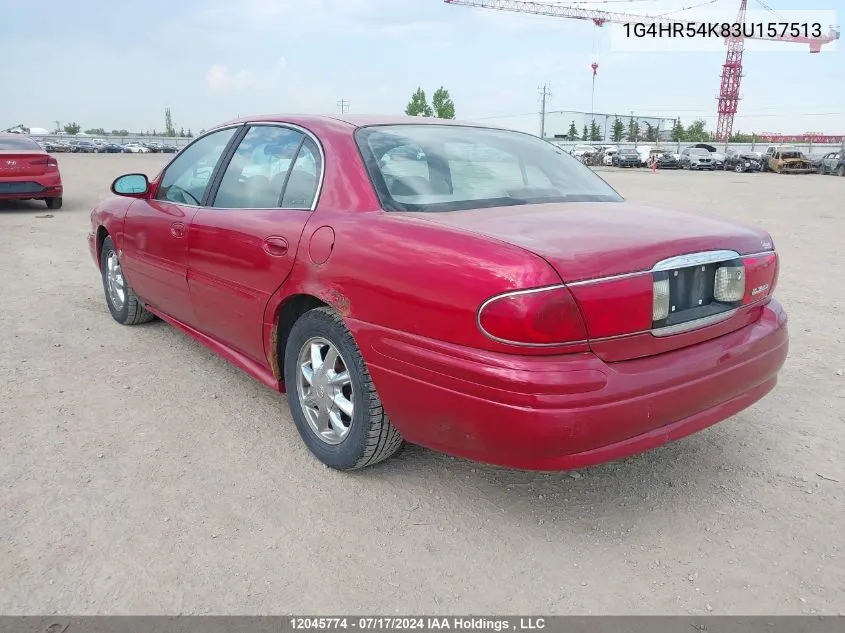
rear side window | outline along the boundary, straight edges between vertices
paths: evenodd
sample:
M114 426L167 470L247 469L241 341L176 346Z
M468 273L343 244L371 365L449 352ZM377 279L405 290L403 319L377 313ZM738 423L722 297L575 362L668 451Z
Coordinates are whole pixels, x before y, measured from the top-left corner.
M42 149L38 144L27 136L19 135L0 136L0 151L18 150L19 151L41 151Z

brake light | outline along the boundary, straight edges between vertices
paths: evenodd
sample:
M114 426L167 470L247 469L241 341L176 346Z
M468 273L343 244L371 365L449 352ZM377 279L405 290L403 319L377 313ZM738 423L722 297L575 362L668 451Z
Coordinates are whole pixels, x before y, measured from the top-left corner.
M56 159L52 157L46 157L44 158L39 158L31 161L30 164L36 166L44 166L49 170L58 168L58 163Z
M756 302L771 295L774 291L778 278L779 266L778 257L774 252L742 258L745 271L745 287L741 299L743 305Z
M510 292L490 298L482 304L478 311L477 318L478 327L488 337L502 343L531 346L544 346L559 345L586 341L587 335L585 325L577 305L571 293L563 286L548 287Z
M668 286L658 299L658 292L663 292L662 288L653 282L650 275L639 275L579 284L572 284L570 288L582 311L587 324L590 339L604 338L640 332L651 328L654 313L662 308L663 294L665 294L666 311L668 308Z

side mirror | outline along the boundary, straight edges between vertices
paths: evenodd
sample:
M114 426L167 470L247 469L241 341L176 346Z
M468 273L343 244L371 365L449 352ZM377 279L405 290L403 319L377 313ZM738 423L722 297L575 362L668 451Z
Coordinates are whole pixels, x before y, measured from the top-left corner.
M119 177L112 183L111 188L112 193L120 196L137 197L142 197L148 193L149 189L149 181L145 174L128 174Z

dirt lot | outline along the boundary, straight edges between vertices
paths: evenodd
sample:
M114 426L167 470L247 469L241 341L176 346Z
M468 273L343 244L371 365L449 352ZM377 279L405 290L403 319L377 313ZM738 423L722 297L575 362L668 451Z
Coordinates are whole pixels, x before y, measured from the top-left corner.
M312 459L297 436L284 400L164 323L126 329L113 322L105 306L99 276L85 248L89 212L117 174L134 171L157 172L166 155L60 155L67 193L63 210L49 213L41 203L0 204L0 262L3 304L0 350L0 613L395 613L779 613L845 612L845 324L844 178L721 173L601 171L627 197L763 225L772 232L783 261L778 295L790 313L791 353L777 390L753 408L705 432L636 458L575 473L541 474L504 471L412 448L380 467L353 474L335 473Z

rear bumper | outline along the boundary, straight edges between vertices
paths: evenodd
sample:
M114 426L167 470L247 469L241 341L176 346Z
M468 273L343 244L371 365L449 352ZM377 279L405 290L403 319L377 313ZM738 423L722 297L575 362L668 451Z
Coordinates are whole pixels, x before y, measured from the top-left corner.
M453 346L353 321L349 324L360 345L387 412L407 441L451 454L498 465L531 470L557 470L582 467L633 455L699 431L747 408L772 390L788 353L787 317L778 303L773 301L763 309L761 319L737 331L688 348L631 361L605 363L590 353L551 357L512 356Z
M38 199L54 197L61 197L64 192L60 175L48 175L42 176L23 176L15 178L0 177L0 200L19 199Z

